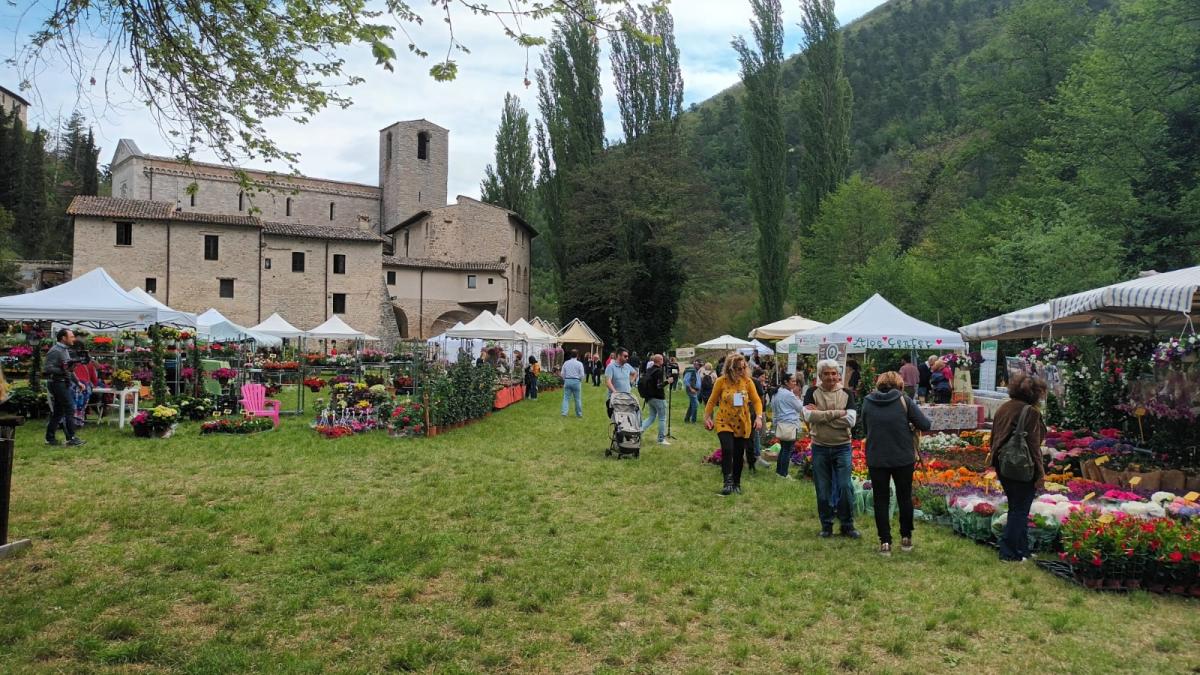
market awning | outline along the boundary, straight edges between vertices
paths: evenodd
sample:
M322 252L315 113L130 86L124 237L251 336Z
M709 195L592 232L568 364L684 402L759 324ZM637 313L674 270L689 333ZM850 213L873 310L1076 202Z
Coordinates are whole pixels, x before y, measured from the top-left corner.
M753 349L755 345L748 341L726 334L719 337L701 343L696 345L695 349L700 350L731 350L749 348Z
M35 292L0 298L0 319L10 320L51 321L65 325L75 325L97 329L116 328L145 328L154 324L164 324L187 327L195 325L190 315L143 302L129 294L102 268L96 268L61 285Z
M255 332L270 335L282 338L295 338L302 337L306 334L294 326L281 317L278 313L272 313L268 318L257 325L249 329Z
M793 316L758 327L749 332L749 338L768 340L780 340L801 332L826 325L825 324L797 315Z
M806 350L825 343L846 344L850 352L870 349L921 350L961 350L966 348L966 343L958 332L947 330L919 320L904 313L880 295L876 294L837 320L823 327L810 330L796 334L796 341L802 353L810 353Z
M371 341L379 339L352 328L336 315L332 315L329 319L320 325L306 332L307 337L318 339L353 340L357 339Z
M558 334L559 342L565 344L577 344L602 345L603 341L599 337L582 319L575 318L564 327Z

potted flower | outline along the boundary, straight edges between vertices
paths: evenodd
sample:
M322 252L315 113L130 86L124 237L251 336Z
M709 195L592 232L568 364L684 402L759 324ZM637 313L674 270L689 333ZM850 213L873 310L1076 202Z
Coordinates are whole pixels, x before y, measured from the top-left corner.
M15 345L9 349L8 355L14 358L22 361L32 356L33 354L33 350L30 346L24 345Z
M101 350L109 350L113 347L114 341L112 337L104 335L99 335L92 338L92 343L95 348Z
M127 349L130 349L134 347L136 334L132 331L127 330L121 332L120 336L122 341L123 346Z
M228 382L238 376L238 370L231 368L220 368L212 372L213 377L223 386L228 384Z
M142 368L133 373L133 379L137 380L144 386L150 386L153 379L153 372L147 368Z
M310 377L303 380L303 385L309 388L314 393L318 393L325 385L325 381L320 378L314 377Z
M126 369L116 369L111 376L111 383L114 389L121 390L128 389L132 383L133 379L131 372Z
M164 405L160 405L152 409L139 411L130 422L137 437L153 437L166 438L172 436L178 417L178 411L174 408Z

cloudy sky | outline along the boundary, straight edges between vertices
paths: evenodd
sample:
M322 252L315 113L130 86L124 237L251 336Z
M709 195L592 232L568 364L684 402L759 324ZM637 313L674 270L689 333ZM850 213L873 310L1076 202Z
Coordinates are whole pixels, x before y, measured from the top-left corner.
M267 126L286 149L301 153L298 169L307 175L377 184L377 130L397 120L426 118L450 130L449 194L477 195L484 168L492 159L495 131L505 91L519 94L526 108L536 115L536 87L525 87L527 57L530 80L538 61L537 50L528 53L508 40L495 20L459 10L454 16L455 35L472 53L456 55L460 76L450 83L438 83L428 76L429 63L407 53L402 42L395 46L400 55L393 74L376 67L366 46L344 53L350 70L366 80L350 92L355 104L349 110L329 109L302 126L288 121L275 121ZM24 94L33 104L29 124L54 127L78 108L93 121L102 152L100 161L107 162L119 138L133 138L145 152L171 155L172 146L145 109L136 104L119 82L105 81L100 65L78 77L67 75L63 63L50 61L32 75L33 90ZM685 106L707 98L738 82L738 63L729 42L735 34L749 35L749 6L745 0L673 0L672 5L685 88ZM47 10L38 0L0 3L0 85L15 91L22 75L5 61L17 55ZM446 53L447 35L444 23L428 9L428 3L412 2L413 6L430 13L423 26L408 29L418 44L434 55ZM620 128L606 47L602 56L606 126L610 140L620 139ZM796 52L800 39L798 2L784 0L785 54ZM837 4L838 16L844 25L880 4L883 0L840 0ZM548 23L525 25L530 33L549 35ZM76 80L86 82L95 74L98 84L78 86Z

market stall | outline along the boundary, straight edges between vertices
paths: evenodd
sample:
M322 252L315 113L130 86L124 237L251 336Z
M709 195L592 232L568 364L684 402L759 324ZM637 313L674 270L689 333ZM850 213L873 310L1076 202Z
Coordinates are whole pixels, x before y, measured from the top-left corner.
M801 332L824 326L824 324L798 315L794 315L750 330L748 337L755 339L775 341L787 338Z
M471 321L460 328L453 328L443 333L447 338L468 339L526 344L526 335L489 311L485 310ZM501 409L524 398L524 384L519 378L503 380L497 385L494 408Z
M603 348L603 342L595 332L581 319L575 318L566 325L557 335L559 343L564 349L577 348L581 354L599 354ZM535 318L534 323L542 320Z

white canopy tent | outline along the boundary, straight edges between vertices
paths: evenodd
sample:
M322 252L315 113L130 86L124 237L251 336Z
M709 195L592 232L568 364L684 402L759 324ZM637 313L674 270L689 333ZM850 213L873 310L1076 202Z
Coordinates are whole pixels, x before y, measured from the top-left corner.
M511 324L512 327L523 333L531 345L552 346L558 343L558 336L549 334L521 318Z
M442 361L449 362L455 361L462 350L469 352L472 360L477 360L481 355L483 348L483 340L473 339L464 339L449 337L444 333L427 340L428 344L435 345L438 349L438 356ZM460 320L451 330L461 329L464 325Z
M1192 267L1159 274L1149 274L1136 279L1050 300L1044 303L962 327L959 332L969 339L1011 339L1049 337L1053 335L1169 335L1193 328L1200 315L1196 302L1196 294L1200 286L1200 267Z
M502 319L488 310L484 310L479 315L463 326L450 329L443 334L447 337L492 340L527 341L524 333L510 325Z
M40 291L0 298L0 319L13 320L49 321L94 329L130 328L139 329L155 324L165 324L186 327L194 327L194 320L187 314L143 302L120 287L103 268L97 268L61 285Z
M775 346L775 354L786 354L790 353L790 346L797 343L797 335L791 335L777 342ZM817 344L804 347L797 347L797 354L817 354ZM852 346L848 348L848 353L864 353L864 348Z
M273 313L268 318L257 325L250 328L249 330L262 334L271 335L276 337L293 339L305 336L305 332L298 329L284 319L277 313Z
M196 317L197 334L202 337L212 342L237 342L253 340L260 346L271 347L282 345L282 341L279 337L257 332L230 321L214 308L210 308Z
M700 350L733 350L749 348L753 349L755 345L748 341L726 334L696 345L695 349Z
M196 315L189 313L175 310L169 307L150 294L145 291L140 287L135 287L127 292L138 300L157 307L161 310L168 312L177 313L192 319L192 325L195 325Z
M829 343L845 343L850 351L859 351L871 349L920 350L965 350L967 346L959 333L938 327L907 315L877 293L865 302L830 324L796 334L796 342L801 352L810 353L806 349Z
M749 333L749 337L764 340L781 340L800 332L824 326L825 324L797 315L796 315L755 328Z
M751 341L751 347L739 349L738 351L743 354L748 356L756 353L761 356L766 356L774 354L774 350L756 339Z
M318 326L305 332L308 338L320 339L349 340L357 340L374 341L379 339L352 328L336 315L332 315L328 320Z

